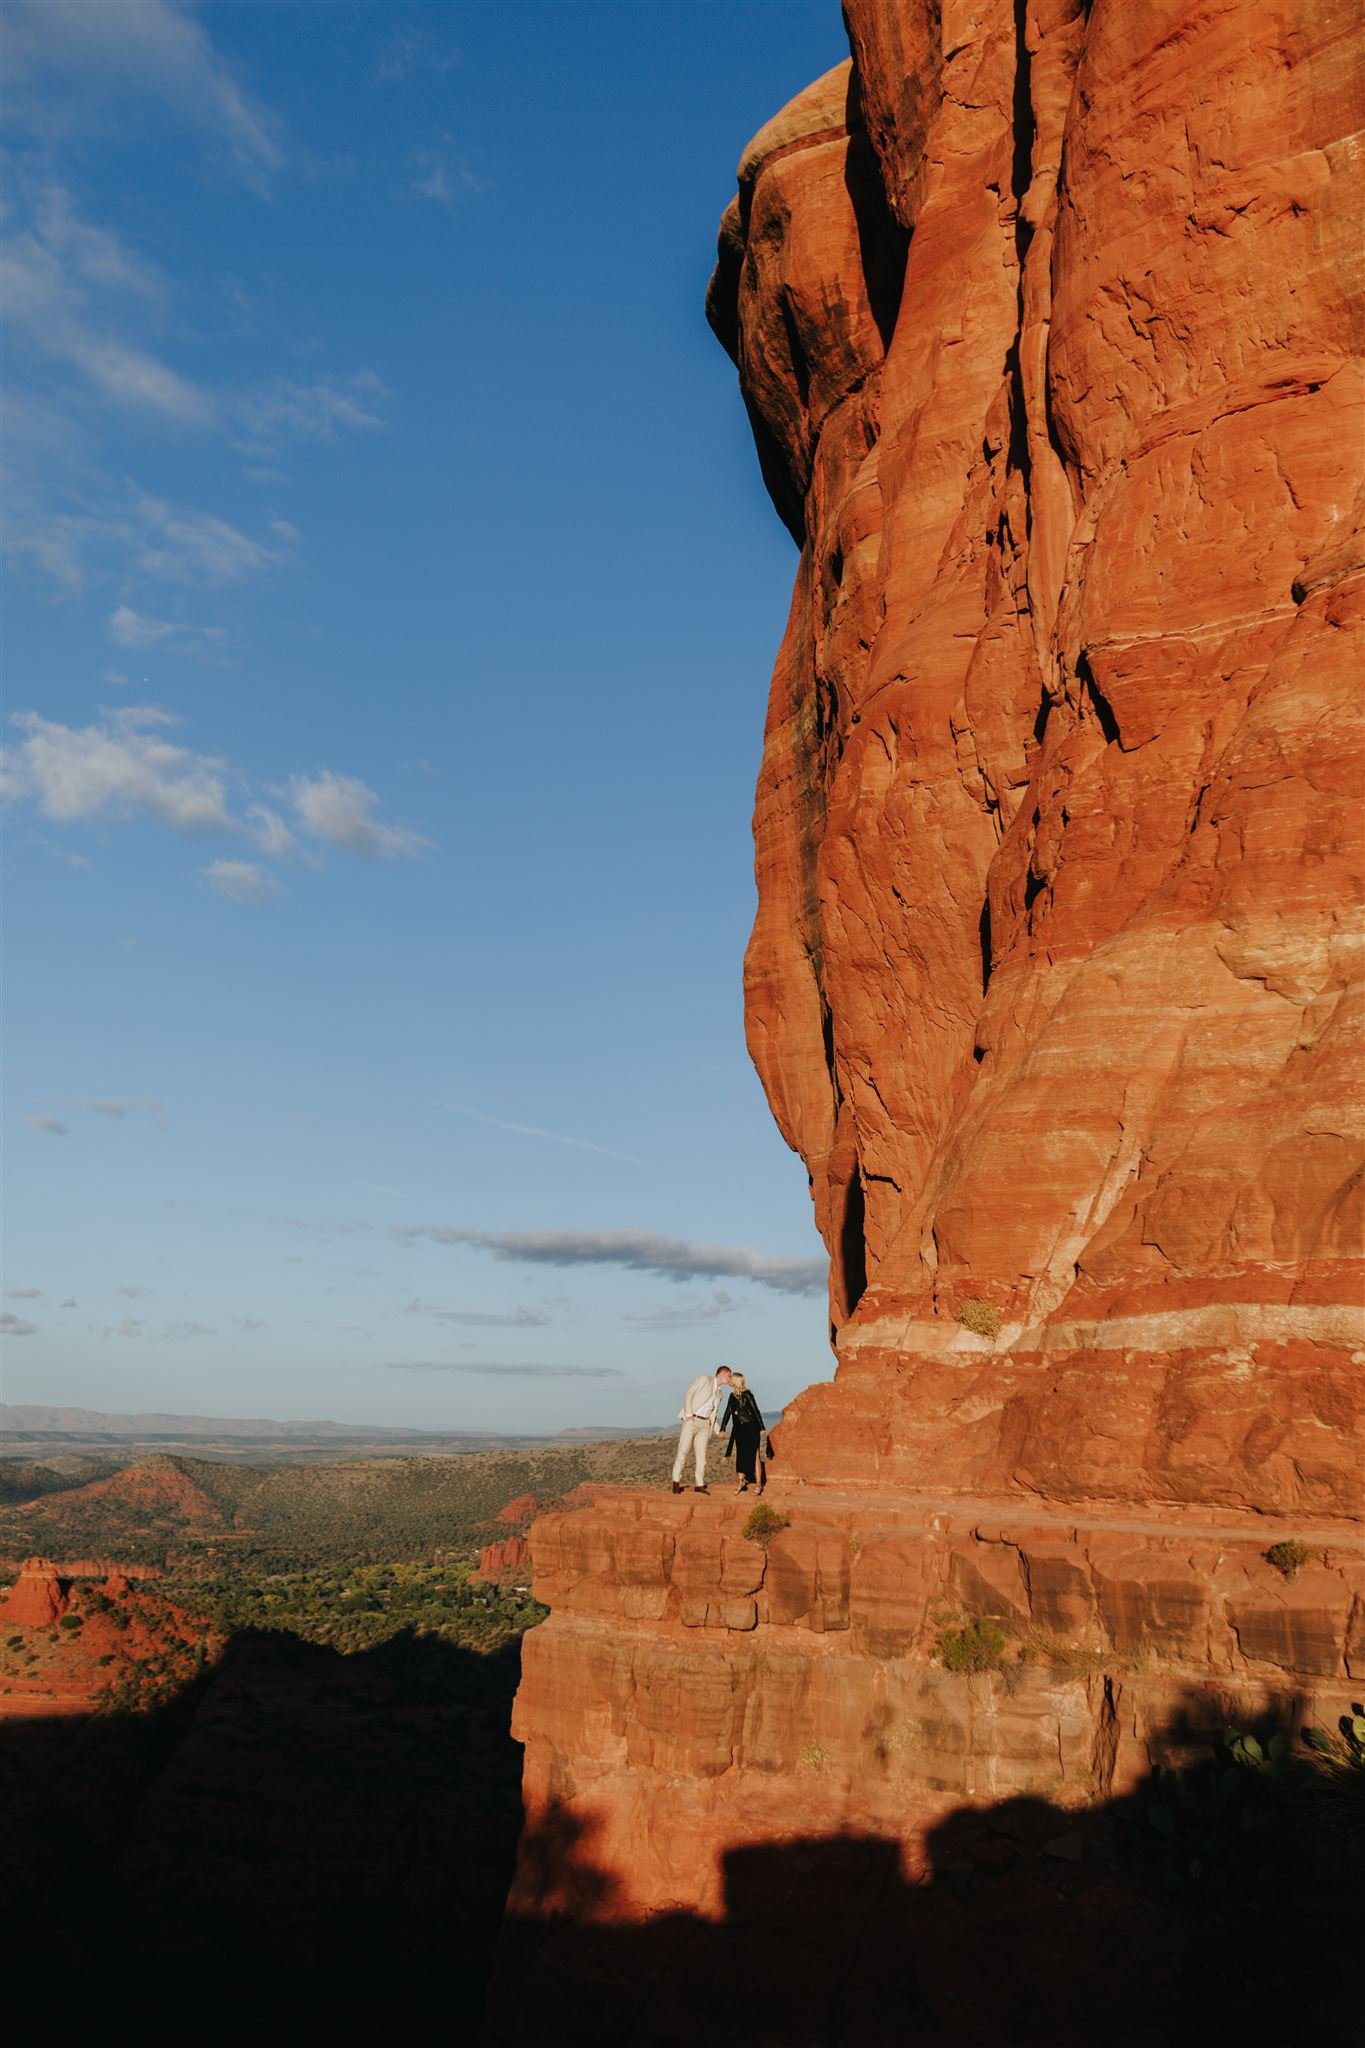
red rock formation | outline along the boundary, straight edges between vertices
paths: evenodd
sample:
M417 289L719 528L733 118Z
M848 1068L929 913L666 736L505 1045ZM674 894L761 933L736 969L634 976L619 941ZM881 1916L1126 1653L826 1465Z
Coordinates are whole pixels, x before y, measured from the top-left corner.
M480 1550L478 1566L472 1576L477 1581L494 1583L513 1579L523 1583L529 1579L531 1570L531 1552L529 1543L525 1537L511 1537L484 1547Z
M536 1512L537 1504L534 1495L527 1492L513 1498L504 1504L495 1518L499 1524L519 1527L531 1522Z
M528 1640L518 1715L533 1830L556 1811L590 1832L601 1882L579 1917L718 1909L720 1856L739 1842L857 1830L897 1842L912 1869L933 1815L1031 1783L1080 1801L1130 1781L1188 1728L1333 1695L1365 1669L1360 962L1363 610L1360 152L1365 26L1345 0L845 0L853 59L801 94L745 150L707 310L738 365L766 480L802 551L771 693L755 820L759 909L744 972L749 1044L782 1132L806 1162L827 1247L838 1376L787 1408L771 1496L792 1522L764 1554L723 1505L607 1495L535 1525L536 1590L553 1614ZM934 1650L948 1624L995 1617L1033 1657L1009 1675L951 1673ZM530 1916L565 1898L528 1850L513 1907ZM1264 1561L1276 1533L1308 1541L1316 1562L1291 1581Z
M24 1627L39 1628L48 1626L60 1618L68 1606L68 1590L51 1559L33 1557L25 1561L16 1582L0 1605L0 1621Z

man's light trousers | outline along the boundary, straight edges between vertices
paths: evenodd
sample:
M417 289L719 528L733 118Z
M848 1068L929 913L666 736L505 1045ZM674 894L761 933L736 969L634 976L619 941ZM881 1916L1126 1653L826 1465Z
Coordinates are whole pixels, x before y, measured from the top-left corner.
M713 1428L709 1418L688 1418L683 1420L672 1475L674 1483L682 1480L690 1447L695 1461L695 1485L705 1485L705 1465L708 1439Z

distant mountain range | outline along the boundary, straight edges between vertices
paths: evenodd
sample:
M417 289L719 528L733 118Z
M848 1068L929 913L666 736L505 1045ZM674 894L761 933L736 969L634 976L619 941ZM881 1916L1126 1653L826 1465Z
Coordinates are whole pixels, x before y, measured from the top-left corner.
M446 1429L436 1430L291 1419L209 1417L166 1413L117 1413L56 1406L0 1403L0 1437L25 1439L58 1437L126 1443L165 1440L180 1443L199 1440L380 1442L396 1446L412 1442L541 1443L556 1440L550 1436L491 1430ZM603 1441L643 1437L655 1433L647 1425L635 1429L583 1426L558 1431L558 1438L580 1441Z

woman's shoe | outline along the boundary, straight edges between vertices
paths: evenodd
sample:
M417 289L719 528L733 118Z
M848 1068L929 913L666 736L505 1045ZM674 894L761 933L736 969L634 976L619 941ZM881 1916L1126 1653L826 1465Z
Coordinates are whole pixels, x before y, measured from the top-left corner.
M746 1480L742 1480L737 1489L738 1494L749 1490L750 1482Z

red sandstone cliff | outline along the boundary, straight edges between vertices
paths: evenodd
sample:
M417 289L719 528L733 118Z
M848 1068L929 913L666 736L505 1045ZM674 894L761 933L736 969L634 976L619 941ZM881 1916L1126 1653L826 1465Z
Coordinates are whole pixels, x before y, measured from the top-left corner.
M1359 1441L1345 1428L1358 1388L1360 1234L1361 498L1359 34L1347 5L1049 5L946 8L864 1L848 9L856 60L795 101L746 151L710 300L711 320L737 357L768 468L803 543L791 616L774 680L755 823L760 906L745 973L750 1044L782 1131L806 1160L831 1261L831 1317L842 1361L837 1406L817 1391L788 1416L785 1447L806 1475L1022 1485L1054 1498L1205 1500L1275 1509L1361 1512ZM994 1310L994 1338L957 1320L968 1299Z
M552 1618L528 1638L518 1714L531 1825L512 1912L593 1921L722 1909L725 1857L746 1844L854 1832L894 1844L914 1871L931 1822L953 1804L1043 1785L1064 1804L1114 1792L1202 1722L1320 1711L1365 1670L1360 963L1363 537L1360 166L1365 30L1348 0L846 0L853 57L777 114L744 152L707 311L738 366L766 481L802 552L771 693L755 820L759 910L745 970L748 1040L781 1130L806 1163L829 1256L837 1376L787 1409L771 1493L792 1524L764 1553L727 1505L608 1494L535 1525L536 1588ZM1010 1676L952 1674L934 1654L945 1620L994 1617L1038 1655ZM1264 1559L1277 1534L1303 1539L1312 1562L1290 1582ZM545 1844L591 1844L591 1884Z

